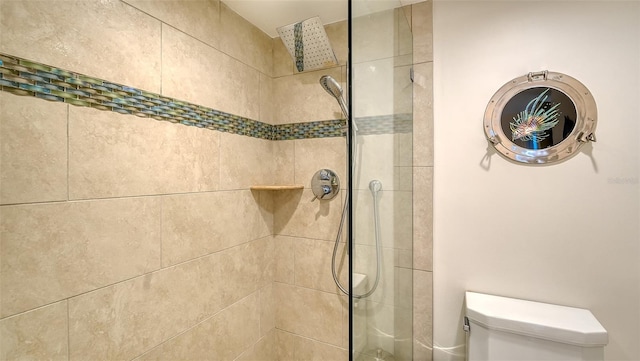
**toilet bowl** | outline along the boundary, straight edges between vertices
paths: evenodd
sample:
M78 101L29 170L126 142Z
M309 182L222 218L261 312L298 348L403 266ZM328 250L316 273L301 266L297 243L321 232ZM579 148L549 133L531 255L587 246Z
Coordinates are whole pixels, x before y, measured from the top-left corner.
M471 292L466 292L466 315L463 327L467 333L467 361L474 361L525 361L600 361L604 360L604 347L608 342L608 333L589 310Z

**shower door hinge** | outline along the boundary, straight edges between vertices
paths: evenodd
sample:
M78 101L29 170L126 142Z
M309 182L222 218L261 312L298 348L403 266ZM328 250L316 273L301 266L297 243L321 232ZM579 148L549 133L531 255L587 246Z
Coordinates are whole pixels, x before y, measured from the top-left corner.
M470 325L468 317L465 316L463 322L463 331L466 332L470 332Z
M546 81L547 79L548 71L546 70L544 71L536 72L532 72L528 73L528 80L529 82L538 81L543 80L541 81Z
M409 73L411 82L413 83L414 81L414 68L412 67L410 67L410 71Z

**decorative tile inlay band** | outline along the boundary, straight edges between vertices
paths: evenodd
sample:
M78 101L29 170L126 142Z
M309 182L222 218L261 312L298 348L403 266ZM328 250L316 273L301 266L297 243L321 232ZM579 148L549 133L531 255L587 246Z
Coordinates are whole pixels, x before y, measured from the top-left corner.
M335 137L343 136L344 119L277 125L273 125L194 104L99 79L0 53L0 90L23 96L31 96L51 101L62 102L78 106L91 107L97 109L176 123L270 140L278 140Z
M361 135L409 133L412 132L413 118L412 113L403 113L405 114L400 114L380 116L356 117L355 121L358 128L358 134Z

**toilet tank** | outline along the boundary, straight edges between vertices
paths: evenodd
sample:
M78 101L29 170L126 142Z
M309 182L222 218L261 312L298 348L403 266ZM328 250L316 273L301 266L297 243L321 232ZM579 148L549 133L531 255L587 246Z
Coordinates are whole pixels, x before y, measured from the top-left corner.
M604 347L608 342L608 333L589 310L471 292L466 292L466 314L464 327L467 332L467 361L491 360L518 361L524 360L534 361L604 361Z

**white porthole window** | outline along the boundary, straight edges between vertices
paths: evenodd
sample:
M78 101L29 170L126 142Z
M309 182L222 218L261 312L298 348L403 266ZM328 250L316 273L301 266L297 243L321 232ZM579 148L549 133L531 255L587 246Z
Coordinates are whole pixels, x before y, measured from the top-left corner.
M530 164L547 164L561 161L574 155L584 143L595 140L595 131L597 120L597 110L594 98L586 87L577 80L565 74L544 71L529 74L516 78L502 86L491 99L485 112L484 121L484 131L488 140L500 154L512 161Z

